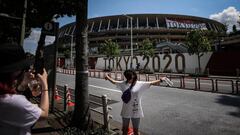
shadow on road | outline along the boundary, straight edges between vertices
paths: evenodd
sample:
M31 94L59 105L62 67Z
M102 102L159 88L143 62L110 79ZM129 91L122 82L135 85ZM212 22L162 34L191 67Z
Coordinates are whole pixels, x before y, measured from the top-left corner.
M236 107L238 110L239 111L233 112L229 112L229 116L230 115L240 118L240 96L234 96L223 95L219 96L216 102L224 105Z

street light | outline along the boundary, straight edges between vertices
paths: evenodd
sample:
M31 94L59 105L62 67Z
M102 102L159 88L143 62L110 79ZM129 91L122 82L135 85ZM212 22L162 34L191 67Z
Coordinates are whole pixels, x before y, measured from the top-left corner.
M133 67L133 37L132 24L133 17L123 14L123 16L124 16L130 19L131 28L130 31L131 31L130 38L131 42L130 40L131 44L130 42L131 46L131 55L130 68L133 69L132 65Z
M73 48L73 39L74 35L68 34L63 34L66 36L70 36L71 37L70 48L70 64L71 68L72 66L73 61L72 63L73 53L72 55Z

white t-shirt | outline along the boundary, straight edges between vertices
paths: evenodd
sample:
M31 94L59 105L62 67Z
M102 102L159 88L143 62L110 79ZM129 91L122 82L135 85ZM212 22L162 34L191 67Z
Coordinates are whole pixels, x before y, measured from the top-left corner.
M41 114L42 110L38 107L27 100L23 95L10 94L6 94L4 95L0 95L0 135L31 135L31 127L39 118Z
M150 82L138 81L137 81L131 90L131 98L129 102L127 104L123 102L121 114L122 117L127 118L139 118L144 117L141 103L142 93L147 89L150 87ZM127 81L119 81L115 83L117 87L118 88L123 92L129 88L131 84L127 83L125 82Z

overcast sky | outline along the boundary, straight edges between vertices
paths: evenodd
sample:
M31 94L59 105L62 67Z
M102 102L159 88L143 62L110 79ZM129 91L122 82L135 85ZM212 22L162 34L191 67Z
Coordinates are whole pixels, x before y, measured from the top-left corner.
M145 13L164 14L172 14L189 15L207 18L213 19L218 21L229 26L229 30L231 30L233 24L237 24L240 14L240 0L89 0L88 7L88 18L113 15L130 14L141 14ZM25 50L34 53L36 48L40 33L40 31L36 29L33 29L30 37L25 40L24 45ZM75 17L64 17L57 20L60 24L60 27L64 25L75 21ZM52 43L55 38L53 37L47 37L46 42L47 44ZM237 25L237 28L240 29L240 25Z

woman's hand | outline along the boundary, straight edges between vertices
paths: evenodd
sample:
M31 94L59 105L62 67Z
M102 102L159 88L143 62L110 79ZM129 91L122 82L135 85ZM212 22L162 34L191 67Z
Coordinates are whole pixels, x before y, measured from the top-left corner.
M43 74L37 74L37 78L40 83L42 87L42 91L40 105L39 107L42 109L42 112L40 117L45 118L49 117L48 116L49 108L49 99L48 88L47 77L48 75L45 69L43 69Z
M109 80L109 78L110 78L108 74L105 75L105 80Z
M28 71L24 73L24 77L22 83L23 85L27 85L33 78L34 80L34 73L33 75L32 70L28 70Z
M34 80L34 73L33 75L32 70L27 70L29 71L25 71L23 76L23 80L21 82L19 86L18 84L18 90L21 91L25 91L27 89L29 81L30 82L33 78Z
M111 83L115 84L117 81L113 79L107 74L106 76L105 74L105 80L109 80Z
M164 77L160 78L160 81L163 82L166 78L167 77Z
M43 72L42 76L41 74L37 74L37 78L40 83L42 87L42 90L48 90L48 86L47 79L48 75L44 67Z

